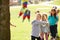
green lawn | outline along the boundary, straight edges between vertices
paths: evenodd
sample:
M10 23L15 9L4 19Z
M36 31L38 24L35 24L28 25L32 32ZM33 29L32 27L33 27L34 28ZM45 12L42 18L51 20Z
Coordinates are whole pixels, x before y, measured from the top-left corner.
M60 0L57 0L55 1L51 3L55 5L60 5Z
M40 10L40 12L47 12L48 15L49 13L49 12L51 8L52 7L46 6L40 6L36 5L38 6L28 6L29 10L30 8L31 14L31 19L29 23L27 19L23 22L22 21L22 15L19 19L18 17L18 14L20 10L21 7L20 6L15 8L10 7L11 20L11 23L17 26L15 27L11 26L11 40L30 40L31 32L32 27L31 24L32 21L35 17L35 12L37 8L41 9ZM60 25L58 27L58 31L60 27L59 28ZM60 24L60 20L59 19L59 24ZM44 9L45 8L49 8L48 9ZM44 8L42 9L39 8ZM59 34L60 36L60 31ZM59 13L59 15L60 15L60 14Z

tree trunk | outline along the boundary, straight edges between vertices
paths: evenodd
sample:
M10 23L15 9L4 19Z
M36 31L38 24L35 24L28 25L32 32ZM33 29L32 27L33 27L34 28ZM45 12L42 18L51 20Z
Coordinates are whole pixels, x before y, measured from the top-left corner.
M9 6L9 0L0 0L0 40L10 40L10 19Z

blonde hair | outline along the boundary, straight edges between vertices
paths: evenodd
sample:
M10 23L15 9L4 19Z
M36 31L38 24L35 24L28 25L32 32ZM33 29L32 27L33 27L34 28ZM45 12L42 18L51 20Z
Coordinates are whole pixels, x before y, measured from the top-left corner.
M47 19L47 14L43 14L42 17L42 21L44 18L45 15Z

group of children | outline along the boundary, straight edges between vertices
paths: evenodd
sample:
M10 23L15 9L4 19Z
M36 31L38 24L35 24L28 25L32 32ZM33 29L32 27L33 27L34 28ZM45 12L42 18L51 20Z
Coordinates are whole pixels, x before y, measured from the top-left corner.
M49 34L51 34L51 40L56 40L57 31L57 27L58 23L57 25L58 21L58 16L59 10L56 10L56 7L50 11L50 15L48 17L47 14L43 14L41 15L39 11L36 12L36 16L37 15L35 20L33 21L32 22L32 29L31 40L36 40L34 39L40 40L44 40L44 36L45 34L45 39L48 40Z

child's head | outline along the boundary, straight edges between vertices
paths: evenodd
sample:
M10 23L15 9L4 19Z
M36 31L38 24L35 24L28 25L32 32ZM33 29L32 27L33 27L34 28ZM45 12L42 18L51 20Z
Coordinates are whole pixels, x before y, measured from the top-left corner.
M51 10L51 15L56 15L56 10L54 9Z
M40 20L41 18L41 14L37 14L36 19L36 20Z
M56 18L57 13L55 9L52 9L51 12L51 16L54 16Z
M47 20L47 14L43 14L42 16L42 20L45 21Z

